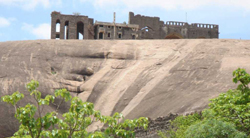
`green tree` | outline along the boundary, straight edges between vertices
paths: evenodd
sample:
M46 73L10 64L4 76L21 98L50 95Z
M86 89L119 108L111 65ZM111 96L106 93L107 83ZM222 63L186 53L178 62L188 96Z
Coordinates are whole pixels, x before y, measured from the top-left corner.
M237 88L238 89L230 90L228 92L220 94L217 98L212 99L210 104L209 105L210 108L204 111L204 117L209 118L215 118L219 120L221 120L225 122L229 122L234 124L238 130L246 132L248 134L250 134L250 91L248 85L250 81L250 75L243 69L239 68L233 72L233 82L236 83L240 82L240 83Z
M185 132L185 137L188 138L247 138L247 136L245 133L241 132L238 131L233 124L226 122L220 121L213 119L209 120L204 120L200 122L190 126Z
M28 103L25 107L18 107L17 102L24 98L23 94L19 92L15 92L11 95L6 95L0 98L1 100L14 106L15 110L15 117L20 123L19 130L15 133L13 137L20 138L18 137L37 138L43 137L56 138L78 138L87 137L91 138L116 137L122 137L126 138L135 137L134 129L137 127L142 127L147 130L148 122L148 118L142 117L138 119L128 120L128 119L121 123L118 120L123 119L123 115L119 113L116 113L112 116L104 116L98 111L94 110L94 103L84 102L77 97L72 98L70 94L66 89L56 90L54 95L48 95L44 98L41 97L41 93L36 89L39 87L39 83L34 80L28 83L26 87L30 94L36 101L36 105ZM87 127L96 121L100 121L108 126L104 131L87 132ZM43 108L47 105L54 102L55 98L60 98L61 100L55 111L43 114ZM68 112L64 113L60 119L57 111L62 103L70 101L71 105Z

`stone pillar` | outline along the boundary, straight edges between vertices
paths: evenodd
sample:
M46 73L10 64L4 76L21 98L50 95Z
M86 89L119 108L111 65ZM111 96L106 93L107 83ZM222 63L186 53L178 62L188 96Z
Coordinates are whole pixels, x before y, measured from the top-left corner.
M51 19L52 17L51 22L51 39L56 39L56 22L53 18L52 16Z
M76 37L77 31L77 26L75 22L76 21L71 21L69 24L69 39L77 39L77 35Z
M84 21L84 26L83 35L84 39L88 39L88 22L85 23Z
M56 39L56 21L59 17L58 16L58 12L57 14L54 12L52 12L51 15L51 39Z
M62 39L64 39L64 34L65 36L64 32L65 28L64 30L65 26L65 23L62 19L60 22L60 39L64 40Z
M112 39L116 39L116 13L114 11L114 18L113 16L114 20L113 18L114 28L114 38Z

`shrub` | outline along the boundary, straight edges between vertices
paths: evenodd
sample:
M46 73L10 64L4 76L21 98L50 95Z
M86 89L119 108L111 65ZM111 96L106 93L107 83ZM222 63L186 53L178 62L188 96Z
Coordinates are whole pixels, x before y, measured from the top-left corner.
M193 124L194 124L201 121L201 115L197 113L194 113L196 114L185 116L179 116L172 121L171 122L170 129L165 132L161 132L163 131L158 132L158 135L164 138L168 138L166 137L173 138L184 138L185 136L185 132L188 128L190 126Z
M196 124L192 125L186 130L185 135L186 138L247 138L247 135L244 133L238 131L233 124L226 122L215 120L216 119L212 119L210 120L204 120Z
M42 137L57 138L85 138L89 137L92 138L115 137L122 137L126 138L135 137L134 129L137 127L142 127L147 130L148 122L148 118L142 117L138 119L130 120L126 120L122 123L119 122L120 119L123 119L123 115L119 113L116 113L112 116L104 116L98 111L94 110L94 103L84 102L77 97L72 98L70 94L66 89L56 90L54 95L47 95L44 99L41 97L41 93L36 89L39 87L39 83L36 81L31 81L26 87L30 94L36 101L36 105L28 103L25 107L20 107L16 104L25 96L22 93L18 92L13 93L12 95L8 95L1 97L1 100L14 106L15 110L15 117L20 123L19 130L15 133L13 137L19 138L20 137L25 137L38 138ZM108 126L103 132L101 131L89 132L85 129L95 121L100 121ZM54 102L55 98L61 97L61 102L57 107L55 111L46 113L43 116L43 108L47 105ZM71 105L68 112L64 113L60 119L58 116L58 110L61 104L70 101ZM36 118L36 113L38 115Z
M250 91L248 87L248 85L250 81L250 75L246 73L247 72L243 69L239 68L233 72L233 82L236 83L240 82L236 90L230 90L226 93L224 93L220 94L217 98L212 99L210 104L209 105L210 108L205 111L204 112L204 117L209 118L213 118L224 121L225 122L229 122L234 124L238 130L246 132L248 134L250 134Z

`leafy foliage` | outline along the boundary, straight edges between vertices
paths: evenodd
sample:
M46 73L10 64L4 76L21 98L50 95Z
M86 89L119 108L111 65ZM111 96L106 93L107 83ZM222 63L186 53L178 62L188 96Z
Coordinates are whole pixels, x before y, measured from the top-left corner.
M215 120L216 119L212 119L210 120L204 120L200 122L189 127L185 132L185 137L188 138L247 138L247 135L244 133L238 131L233 124L221 121Z
M36 101L36 105L30 103L23 107L18 107L17 104L24 96L22 93L16 92L11 95L8 95L1 97L1 100L14 106L15 108L15 117L20 123L19 130L15 133L13 137L20 138L18 137L37 138L43 137L56 138L76 138L87 137L92 138L115 137L122 137L126 138L135 137L134 129L137 127L142 127L147 130L148 124L148 118L142 117L138 119L128 120L128 119L121 123L118 121L124 118L122 114L116 113L112 116L104 116L98 111L94 110L94 103L84 102L77 97L72 98L70 94L66 89L56 90L54 95L48 95L43 99L41 97L41 93L37 89L39 86L39 82L32 80L26 87L30 94ZM103 131L87 132L87 127L98 120L103 123L109 126ZM44 107L49 104L54 102L55 98L60 98L61 100L55 111L47 113L44 116L42 113ZM63 114L63 119L59 118L57 112L60 106L64 102L71 101L71 105L68 112Z
M250 75L247 73L246 73L245 69L238 68L238 69L233 72L233 77L234 75L233 82L236 83L240 82L242 84L239 84L238 89L242 91L247 90L249 90L248 85L250 82Z
M246 132L248 134L250 134L250 91L248 87L248 85L250 81L250 75L246 73L244 69L239 68L233 72L233 82L236 83L240 82L236 90L230 90L226 93L224 93L220 94L217 98L211 100L211 102L209 105L210 109L207 109L205 114L207 118L215 118L226 122L230 122L236 125L236 127L238 130ZM209 116L207 115L210 114Z

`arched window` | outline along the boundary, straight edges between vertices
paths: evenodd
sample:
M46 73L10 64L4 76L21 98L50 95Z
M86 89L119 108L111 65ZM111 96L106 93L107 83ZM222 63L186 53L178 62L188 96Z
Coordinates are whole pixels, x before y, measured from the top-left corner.
M59 18L56 22L56 32L60 32L60 21Z
M154 30L150 27L146 26L141 29L142 30L143 30L147 32L152 31Z
M84 26L83 22L79 21L77 24L77 39L84 39Z
M67 21L65 22L64 31L64 39L69 39L69 21Z

